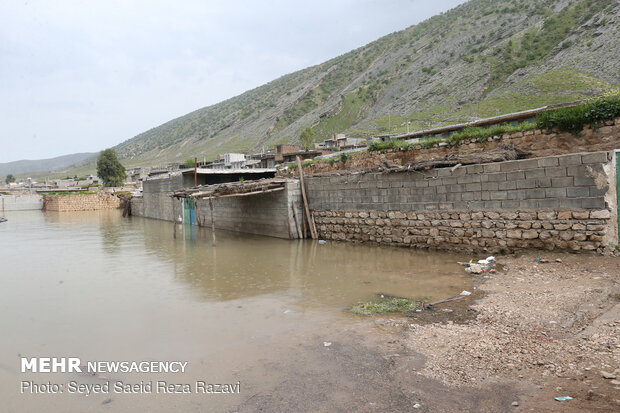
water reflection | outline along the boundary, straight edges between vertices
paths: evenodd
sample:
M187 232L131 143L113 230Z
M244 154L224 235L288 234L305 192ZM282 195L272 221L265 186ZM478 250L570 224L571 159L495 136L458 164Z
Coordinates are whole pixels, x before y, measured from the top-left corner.
M406 249L327 242L324 246L312 241L293 241L222 231L217 231L217 248L211 246L211 234L209 229L178 225L176 240L173 223L132 218L144 231L144 244L147 252L173 264L175 278L191 286L194 293L207 300L229 300L278 292L297 298L301 304L325 305L341 307L363 299L368 299L380 293L414 298L429 297L443 297L458 292L469 285L469 281L455 261L464 259L458 255L423 252Z

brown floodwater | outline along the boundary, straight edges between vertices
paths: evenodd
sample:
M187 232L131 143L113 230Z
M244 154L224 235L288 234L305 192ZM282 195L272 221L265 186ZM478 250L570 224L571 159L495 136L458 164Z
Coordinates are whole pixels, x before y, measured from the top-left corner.
M59 213L33 211L8 213L8 221L0 224L0 408L7 412L156 411L231 411L266 392L273 392L290 373L300 374L318 368L319 356L304 358L306 346L327 347L324 343L346 330L380 335L368 320L350 313L346 308L359 301L372 299L381 294L412 298L441 299L471 288L471 280L456 262L470 259L460 255L331 242L295 241L218 231L216 248L211 245L211 233L205 229L177 227L175 239L174 223L135 217L124 218L116 211ZM72 373L21 373L20 357L78 357L83 361L188 361L185 373L110 373L94 376ZM91 384L120 381L135 384L159 381L192 385L192 394L145 393L69 394L68 382ZM240 393L231 395L195 394L195 382L240 384ZM33 394L21 391L22 382L64 384L63 394Z

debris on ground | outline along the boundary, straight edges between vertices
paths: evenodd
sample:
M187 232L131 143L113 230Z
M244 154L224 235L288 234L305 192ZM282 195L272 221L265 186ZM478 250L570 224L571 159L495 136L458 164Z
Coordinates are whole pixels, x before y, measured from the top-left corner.
M562 397L557 397L553 398L557 401L561 401L560 402L564 401L568 401L573 399L572 397L568 396L560 396Z
M490 256L485 259L479 260L475 264L472 259L468 262L458 262L459 265L463 265L465 267L465 271L470 274L478 274L490 272L495 272L496 260L494 256Z

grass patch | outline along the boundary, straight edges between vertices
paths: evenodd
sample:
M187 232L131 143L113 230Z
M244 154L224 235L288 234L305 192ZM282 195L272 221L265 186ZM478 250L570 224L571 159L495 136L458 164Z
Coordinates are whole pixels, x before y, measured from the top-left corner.
M369 315L383 313L406 313L419 308L420 302L404 298L392 297L385 297L377 300L355 303L350 309L351 312L360 315Z
M592 99L584 104L568 108L562 108L538 114L536 118L537 127L548 130L556 128L562 131L567 131L578 135L583 130L584 126L589 124L596 128L604 121L613 119L620 116L620 91L614 91L604 95L602 98Z
M40 195L45 196L61 196L82 195L87 194L90 195L96 195L97 193L98 192L82 191L77 191L73 192L67 191L64 191L60 192L44 192L40 193Z
M412 148L412 144L406 141L402 140L390 140L382 142L372 142L368 147L368 152L379 151L389 149L393 149L397 148L402 150L406 150Z

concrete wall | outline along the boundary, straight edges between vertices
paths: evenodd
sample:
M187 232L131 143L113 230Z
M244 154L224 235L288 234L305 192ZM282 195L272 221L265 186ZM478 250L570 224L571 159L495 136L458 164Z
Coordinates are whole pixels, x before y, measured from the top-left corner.
M215 225L216 229L221 229L284 238L299 238L295 217L302 226L302 220L300 188L298 183L294 182L286 185L285 190L265 194L242 197L230 197L213 200ZM181 176L144 181L143 196L132 199L132 215L172 221L184 218L184 214L182 200L169 197L172 192L183 187L183 181ZM199 222L201 226L210 227L212 223L208 201L200 200L197 204Z
M158 179L150 179L143 182L143 193L141 202L137 199L132 201L132 215L171 221L175 220L179 215L183 215L183 211L180 205L175 205L172 198L169 195L174 191L183 188L183 176L179 174L168 177L168 176Z
M215 227L219 229L291 239L301 238L302 234L297 233L295 218L296 217L300 226L302 225L301 197L299 183L288 183L283 191L243 197L232 197L213 199ZM197 202L199 219L201 226L209 227L211 223L211 215L208 200L201 200Z
M461 167L453 171L447 167L420 172L374 173L333 176L309 177L307 182L310 208L315 211L315 220L322 238L460 250L509 250L519 248L578 249L597 250L617 240L617 219L615 163L613 152L594 152Z
M0 210L3 214L6 211L29 210L38 210L42 209L43 205L43 199L40 195L30 194L24 194L20 195L0 195Z
M57 211L61 212L74 211L83 211L109 209L120 208L120 199L116 196L112 194L102 193L91 193L87 194L73 194L61 195L43 196L43 209L49 211Z

